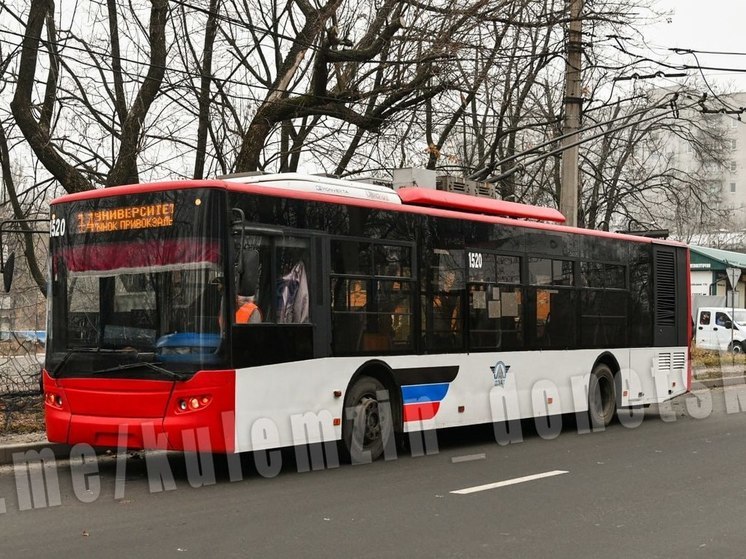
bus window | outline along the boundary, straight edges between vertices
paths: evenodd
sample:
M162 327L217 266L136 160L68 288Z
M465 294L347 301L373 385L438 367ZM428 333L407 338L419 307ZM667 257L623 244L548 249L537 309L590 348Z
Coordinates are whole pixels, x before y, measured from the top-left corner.
M483 250L470 250L468 253L469 303L469 348L475 350L504 349L519 349L523 344L522 329L522 315L520 279L520 257L492 254Z
M280 324L300 324L309 322L309 305L308 264L310 260L308 241L304 239L288 238L277 239L275 247L275 263L277 267L275 285L276 304L274 309L276 322Z
M574 298L575 294L572 290L552 289L536 289L536 338L540 347L558 349L573 347L575 343L575 327Z
M254 324L262 322L268 314L269 306L269 276L271 269L271 256L268 238L257 235L248 235L236 239L236 261L234 278L235 310L233 318L235 324ZM239 246L243 238L243 247Z
M331 244L332 260L331 287L332 315L332 343L335 354L374 353L412 351L412 331L413 297L411 264L412 254L411 247L406 245L393 245L352 240L333 240Z
M309 240L279 234L262 236L258 235L245 235L243 251L236 247L237 259L235 279L236 306L235 323L240 324L274 323L279 324L301 324L310 322L309 309L309 265L310 259Z
M434 260L431 265L430 292L426 294L426 299L423 303L425 311L424 315L428 349L432 352L446 352L463 348L464 336L464 319L462 308L465 295L464 266L464 250L434 249Z

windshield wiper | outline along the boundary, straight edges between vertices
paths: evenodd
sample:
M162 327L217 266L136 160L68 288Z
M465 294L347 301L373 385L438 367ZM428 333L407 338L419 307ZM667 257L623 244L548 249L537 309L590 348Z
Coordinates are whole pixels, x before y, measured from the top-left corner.
M144 366L152 370L178 380L186 380L188 377L162 367L155 363L144 361L137 362L118 365L114 367L93 371L92 374L103 374L117 372L132 369L139 367Z
M62 359L49 374L52 378L56 378L59 372L61 372L62 368L73 354L106 353L118 353L118 351L116 350L100 348L77 348L66 351Z

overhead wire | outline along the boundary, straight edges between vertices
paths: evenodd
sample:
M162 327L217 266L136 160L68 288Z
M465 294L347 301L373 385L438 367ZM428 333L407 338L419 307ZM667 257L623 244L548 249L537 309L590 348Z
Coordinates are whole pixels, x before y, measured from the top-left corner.
M196 11L210 15L214 15L223 21L242 27L263 33L277 33L276 29L262 28L235 18L213 13L209 9L203 8L182 0L170 0L171 2ZM109 52L71 45L67 42L53 41L59 47L84 52L91 56L98 56L105 59L111 56ZM184 69L164 66L163 69L183 75L189 78L203 78L202 74ZM676 66L663 63L648 58L638 57L639 59L674 69L685 68L702 68L698 61L698 66L694 67L683 65ZM216 76L209 76L218 83L227 83L236 85L245 86L245 82L238 80L224 80ZM119 57L122 61L132 64L146 66L151 64L147 61L139 60L133 60L126 57ZM48 47L49 41L41 37L39 42L45 46L37 45L36 47L39 52L50 52ZM630 114L620 118L590 126L586 129L590 130L624 118L629 118ZM251 87L261 90L272 91L273 89L254 82ZM0 32L20 37L24 35L8 30L0 30ZM518 155L511 157L492 166L492 169L499 164L516 159ZM291 40L297 40L297 38L279 34L280 38ZM557 141L565 135L540 145L542 147ZM537 146L528 152L521 155L525 156L541 148ZM623 52L631 56L636 56L622 47ZM128 74L143 79L149 79L145 76L140 76L136 74ZM1 39L0 40L14 46L19 46L12 42ZM326 97L330 101L340 101L335 97ZM587 112L600 109L604 107L594 107ZM100 67L93 63L87 63L91 67ZM643 109L642 113L648 111L656 107ZM305 45L313 49L316 45ZM87 64L77 58L78 63ZM294 91L286 90L285 93L291 93ZM729 106L721 101L724 106ZM75 36L73 40L79 40ZM253 101L259 101L255 97ZM445 110L442 114L448 114Z
M499 175L487 178L487 182L495 183L523 170L528 166L558 154L571 147L578 146L586 142L603 137L609 133L619 131L646 122L653 120L666 118L667 114L657 114L611 129L592 136L583 138L577 141L542 154L524 163L518 165ZM694 107L698 102L681 108L686 109Z

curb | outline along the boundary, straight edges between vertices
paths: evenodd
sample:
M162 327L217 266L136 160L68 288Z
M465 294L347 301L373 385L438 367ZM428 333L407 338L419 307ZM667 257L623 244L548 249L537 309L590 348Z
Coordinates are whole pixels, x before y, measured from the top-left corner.
M57 443L51 443L47 441L41 441L43 442L28 443L0 446L0 465L13 464L13 454L18 453L35 452L39 452L43 449L48 448L52 450L55 458L69 458L71 446L69 445Z
M733 385L746 384L746 376L725 376L723 377L719 377L704 379L693 378L693 383L709 389L722 387L728 385Z

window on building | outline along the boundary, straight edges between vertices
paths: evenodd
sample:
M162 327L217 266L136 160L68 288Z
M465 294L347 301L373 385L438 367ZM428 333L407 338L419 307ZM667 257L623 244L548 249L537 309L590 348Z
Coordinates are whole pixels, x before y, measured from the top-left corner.
M710 194L714 196L718 196L722 194L723 186L722 181L712 180L710 181L705 181L705 185Z
M731 182L730 185L730 191L731 193L735 193L736 191L736 184L735 182Z
M735 161L731 161L730 164L730 169L731 173L736 173L737 171L737 162Z

